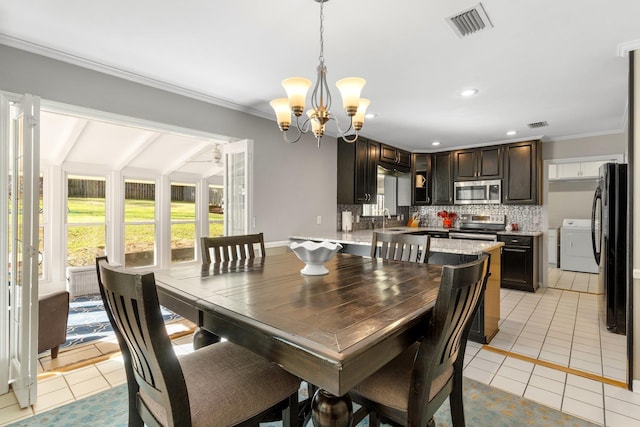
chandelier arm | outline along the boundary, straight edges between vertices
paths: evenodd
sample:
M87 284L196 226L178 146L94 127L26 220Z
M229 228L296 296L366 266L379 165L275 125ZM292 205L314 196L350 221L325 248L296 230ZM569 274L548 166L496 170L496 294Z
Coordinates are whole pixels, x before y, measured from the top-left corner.
M301 126L299 118L296 115L296 121L295 128L297 132L297 136L291 140L287 138L287 132L282 132L285 142L292 143L296 143L301 139L302 135L308 133L311 127L310 124L310 119L305 119Z
M335 121L337 129L341 137L343 137L353 129L355 129L353 127L352 120L349 120L349 126L346 130L342 130L339 120L332 115L331 114L330 119ZM357 135L357 129L355 132L356 132Z

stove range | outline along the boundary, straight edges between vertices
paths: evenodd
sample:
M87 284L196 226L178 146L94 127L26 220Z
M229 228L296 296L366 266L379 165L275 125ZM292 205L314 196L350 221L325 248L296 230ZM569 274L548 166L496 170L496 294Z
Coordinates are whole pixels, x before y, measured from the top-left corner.
M473 240L498 241L498 231L505 231L506 217L504 214L461 214L459 217L459 225L458 230L449 232L450 239L464 239Z

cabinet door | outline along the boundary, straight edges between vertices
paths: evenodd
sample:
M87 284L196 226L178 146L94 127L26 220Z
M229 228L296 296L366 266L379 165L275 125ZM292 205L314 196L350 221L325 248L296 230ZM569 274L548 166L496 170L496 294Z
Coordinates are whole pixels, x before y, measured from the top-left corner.
M385 144L380 144L380 161L386 163L397 164L397 148L389 146Z
M587 162L581 162L581 178L598 178L599 174L599 168L608 161L591 161Z
M498 146L491 147L457 151L453 152L454 160L454 181L478 180L487 179L498 179L502 177L502 148Z
M376 203L377 191L377 168L378 162L377 162L379 150L379 144L373 141L369 140L367 148L367 168L366 185L365 187L368 194L368 203Z
M557 179L564 179L579 178L581 175L581 163L563 163L561 164L557 164Z
M432 179L431 174L431 154L425 153L418 153L413 154L411 179L412 181L412 205L427 205L431 204L431 183Z
M533 256L532 247L504 246L502 252L502 259L501 282L503 287L512 288L523 290L531 290L533 287Z
M486 148L478 149L477 154L477 166L478 164L477 176L482 179L497 179L502 178L502 147L488 147Z
M410 152L398 149L397 154L398 162L398 166L408 171L411 167L412 161L412 156Z
M433 173L432 171L433 181L433 204L453 204L453 184L452 179L453 175L452 164L452 152L433 153L432 161Z
M503 193L503 203L508 204L535 204L541 202L541 174L539 173L542 164L537 140L506 145L504 149L504 170Z
M454 170L454 181L459 181L472 180L476 179L477 171L477 154L476 150L463 150L453 152Z

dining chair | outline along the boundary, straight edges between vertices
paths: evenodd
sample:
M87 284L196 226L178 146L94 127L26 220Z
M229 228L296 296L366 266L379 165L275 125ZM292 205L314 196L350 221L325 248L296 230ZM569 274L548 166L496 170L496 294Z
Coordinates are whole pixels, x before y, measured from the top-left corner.
M256 257L254 245L259 245L260 251L260 256L265 256L264 237L262 232L256 234L212 237L201 237L201 251L203 264L209 264L212 262L211 251L213 254L213 263L221 262L251 259Z
M423 339L413 345L354 388L350 393L352 400L362 405L354 415L353 426L369 415L369 427L379 426L381 421L394 425L409 426L435 426L433 415L449 396L452 424L456 427L465 427L462 393L462 379L464 354L472 319L485 288L488 276L488 254L475 261L460 265L443 267L438 295Z
M427 235L418 235L391 233L373 232L371 248L371 258L377 257L385 259L412 262L424 263L428 256L430 245L430 237ZM382 243L378 249L378 242Z
M133 273L111 266L105 256L96 259L100 291L108 317L116 334L124 358L129 394L129 426L243 426L256 425L263 418L272 415L274 411L281 411L284 426L297 425L297 397L300 380L272 363L238 345L226 341L211 345L177 358L167 334L161 312L153 273L141 274Z

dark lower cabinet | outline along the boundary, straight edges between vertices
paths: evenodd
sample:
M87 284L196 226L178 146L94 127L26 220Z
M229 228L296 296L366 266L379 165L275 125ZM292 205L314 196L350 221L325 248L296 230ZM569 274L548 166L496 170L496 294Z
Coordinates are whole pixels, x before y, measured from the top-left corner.
M499 240L506 244L502 248L501 287L532 292L536 291L538 287L538 262L537 237L505 234L499 236Z

